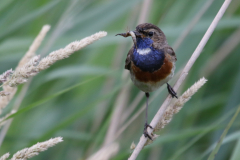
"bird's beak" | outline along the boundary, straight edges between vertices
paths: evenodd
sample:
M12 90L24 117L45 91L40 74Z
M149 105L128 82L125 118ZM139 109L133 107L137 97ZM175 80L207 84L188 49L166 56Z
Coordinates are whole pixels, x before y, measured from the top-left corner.
M120 35L124 37L126 37L131 36L134 44L137 49L137 42L136 37L142 36L141 35L139 32L135 31L129 31L126 33L115 34L117 35L115 36Z

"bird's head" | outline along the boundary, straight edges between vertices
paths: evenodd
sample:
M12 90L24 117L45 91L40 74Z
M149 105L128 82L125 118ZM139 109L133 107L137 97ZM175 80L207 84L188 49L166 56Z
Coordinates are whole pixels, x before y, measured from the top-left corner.
M121 33L116 35L122 35L120 36L126 37L131 36L133 40L135 46L140 47L143 45L147 47L153 46L154 48L154 44L157 45L163 45L161 46L167 45L166 37L162 31L161 29L160 29L156 26L150 23L142 23L144 24L140 24L137 26L135 31L130 31L126 33Z

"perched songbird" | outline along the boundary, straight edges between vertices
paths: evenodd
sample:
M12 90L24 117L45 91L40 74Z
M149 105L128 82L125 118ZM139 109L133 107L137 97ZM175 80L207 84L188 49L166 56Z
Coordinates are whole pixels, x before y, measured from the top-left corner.
M146 109L146 121L144 127L144 135L150 139L152 139L150 135L148 134L147 129L148 127L152 128L147 122L147 116L148 104L149 92L155 91L161 86L166 83L167 85L168 91L172 96L178 98L175 92L172 88L167 82L173 77L175 68L175 63L177 60L175 53L171 47L168 44L165 36L161 29L154 25L149 23L144 23L137 26L135 31L129 31L126 33L116 34L125 37L131 36L134 43L133 47L129 51L125 63L125 69L129 70L131 75L131 79L136 86L145 93L147 98Z

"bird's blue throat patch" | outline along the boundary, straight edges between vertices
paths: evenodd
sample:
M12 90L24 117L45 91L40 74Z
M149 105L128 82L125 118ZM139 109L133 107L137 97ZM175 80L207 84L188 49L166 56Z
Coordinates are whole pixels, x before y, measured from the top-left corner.
M133 59L132 60L134 64L142 70L144 71L153 72L159 69L160 69L163 64L165 56L163 50L158 50L152 47L152 45L153 41L149 38L137 38L137 49L136 49L134 45ZM138 52L140 49L143 52ZM138 49L138 51L136 50Z

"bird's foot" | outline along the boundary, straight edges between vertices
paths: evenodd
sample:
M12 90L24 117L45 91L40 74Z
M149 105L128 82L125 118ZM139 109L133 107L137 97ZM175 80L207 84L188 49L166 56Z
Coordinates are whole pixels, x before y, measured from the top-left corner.
M167 88L170 95L171 93L172 98L176 97L178 100L177 94L169 84L167 82Z
M153 141L152 137L148 134L147 129L148 127L152 129L154 128L147 123L145 123L144 128L144 129L143 133L146 138L148 138Z

